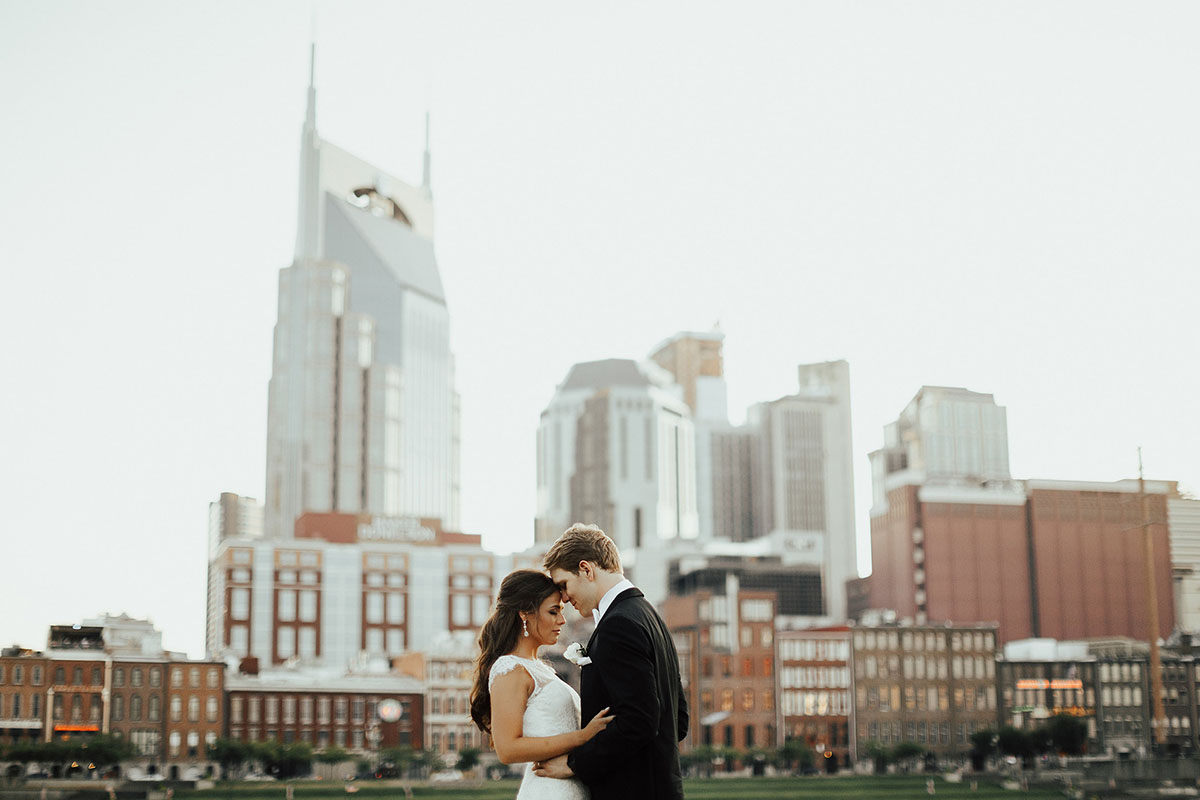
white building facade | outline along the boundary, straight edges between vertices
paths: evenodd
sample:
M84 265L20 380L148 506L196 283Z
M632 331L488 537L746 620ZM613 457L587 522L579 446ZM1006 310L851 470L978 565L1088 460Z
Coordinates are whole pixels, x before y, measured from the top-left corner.
M655 364L615 359L575 364L541 416L537 443L538 484L537 542L546 545L574 522L597 523L614 539L627 566L642 564L636 575L640 586L653 600L665 595L665 563L661 559L662 550L673 542L694 541L698 536L695 436L690 413L670 375Z
M1175 584L1176 621L1178 629L1189 632L1200 632L1200 499L1169 497L1167 501L1168 520L1172 565Z
M410 651L424 649L447 631L477 631L487 619L500 578L512 568L513 558L495 556L480 547L480 537L443 531L433 519L378 517L363 514L307 513L297 523L297 536L290 540L233 538L222 541L210 563L208 650L213 657L237 659L253 656L264 666L294 663L342 668L369 662L384 662Z

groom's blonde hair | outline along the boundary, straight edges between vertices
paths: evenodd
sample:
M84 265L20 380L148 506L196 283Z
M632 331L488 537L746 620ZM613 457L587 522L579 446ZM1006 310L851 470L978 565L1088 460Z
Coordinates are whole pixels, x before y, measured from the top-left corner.
M618 549L612 539L605 534L597 525L577 523L568 528L554 543L544 558L544 567L551 572L556 569L562 569L578 575L580 561L588 561L609 572L622 572Z

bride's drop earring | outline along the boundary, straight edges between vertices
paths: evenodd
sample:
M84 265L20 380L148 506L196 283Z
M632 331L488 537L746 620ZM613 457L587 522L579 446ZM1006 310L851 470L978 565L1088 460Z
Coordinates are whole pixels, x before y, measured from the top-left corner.
M523 618L522 621L523 629L523 633L524 637L529 637L529 632L527 622L527 620Z

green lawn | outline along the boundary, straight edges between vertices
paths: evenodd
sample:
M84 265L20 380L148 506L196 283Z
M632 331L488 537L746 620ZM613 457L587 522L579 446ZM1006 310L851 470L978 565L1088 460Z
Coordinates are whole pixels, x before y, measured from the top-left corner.
M685 795L688 800L751 800L781 798L837 798L905 800L928 797L925 776L845 777L694 779L685 781ZM340 783L319 783L304 781L293 784L295 800L402 800L404 793L395 782L361 783L358 793L347 795ZM514 779L472 787L454 786L416 786L412 797L430 800L512 800L519 785ZM1006 798L1028 800L1043 800L1063 797L1060 791L1037 790L1026 792L1006 791L982 782L976 792L970 791L969 781L952 785L935 777L936 798ZM283 800L285 792L283 783L265 785L258 783L193 792L180 792L175 796L182 800Z

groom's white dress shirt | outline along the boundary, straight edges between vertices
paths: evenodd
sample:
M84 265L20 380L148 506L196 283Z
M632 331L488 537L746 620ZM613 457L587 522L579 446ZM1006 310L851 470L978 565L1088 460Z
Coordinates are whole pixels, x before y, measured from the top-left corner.
M635 588L631 581L623 578L620 582L608 590L601 599L597 607L593 612L594 623L598 625L602 617L613 602L621 593L631 588Z

